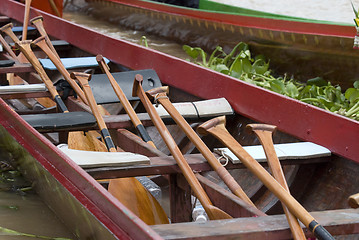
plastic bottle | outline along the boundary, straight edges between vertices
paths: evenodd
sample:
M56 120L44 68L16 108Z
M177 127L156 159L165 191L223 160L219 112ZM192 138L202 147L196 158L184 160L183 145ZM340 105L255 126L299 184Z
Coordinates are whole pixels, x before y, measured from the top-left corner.
M204 222L208 221L208 217L203 207L200 202L196 199L195 202L195 206L192 212L192 218L194 222Z

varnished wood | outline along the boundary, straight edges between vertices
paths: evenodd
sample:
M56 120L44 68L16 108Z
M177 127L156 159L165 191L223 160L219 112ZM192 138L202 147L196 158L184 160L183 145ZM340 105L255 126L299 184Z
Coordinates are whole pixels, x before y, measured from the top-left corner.
M30 23L35 26L35 27L38 31L42 37L44 37L46 42L48 46L56 56L59 60L60 58L60 57L54 47L44 27L43 22L43 18L42 16L38 16L30 20Z
M262 145L267 158L268 164L272 173L272 174L279 184L281 184L288 193L290 192L281 166L274 147L272 137L272 133L275 131L276 127L271 125L261 124L250 124L246 126L249 128L256 134ZM297 219L288 209L284 204L282 203L284 212L286 216L292 233L295 240L306 240L305 236L301 226Z
M272 215L274 216L260 217L238 218L230 220L211 221L204 224L182 223L166 225L152 226L152 229L165 239L196 239L200 240L217 239L265 239L270 240L287 239L291 239L291 233L285 215ZM322 223L324 227L334 234L337 235L359 234L359 214L357 210L353 209L341 209L339 210L312 212L310 213ZM305 234L308 239L316 239L310 231L306 231ZM342 236L345 238L352 239L356 239L357 235L352 238L349 236Z
M24 18L23 25L22 38L23 42L25 40L27 40L27 30L29 21L30 9L31 4L32 0L25 0L25 7Z
M348 203L350 206L350 207L354 208L358 208L359 206L359 193L351 195L348 199Z
M25 56L24 52L22 50L20 53L14 60L21 63L27 63L31 61L27 57L31 57L33 62L31 64L35 67L33 64L37 65L36 61L38 61L35 56L35 55L31 53L31 49L30 47L26 47L25 51L30 52L29 54L32 56ZM15 44L20 41L19 40L15 34L13 32L11 28L13 27L12 23L10 23L0 28L0 31L2 31L6 33L14 42ZM50 107L55 106L55 103L49 98L37 98L36 100L41 104L46 107ZM14 76L12 80L11 79L11 83L16 84L21 84L25 81L18 76ZM43 77L47 78L49 77L45 77L43 73L39 74L41 78ZM34 69L36 70L40 70L39 69L39 67L37 67L38 69ZM24 70L23 68L22 71Z
M168 98L165 89L161 88L162 89L154 89L146 92L147 94L153 98L161 104L186 134L187 136L207 160L212 167L226 184L233 193L242 199L249 204L255 207L253 203L243 190L239 185L229 173L222 165L213 154L196 133L193 129L172 104Z
M56 98L61 99L56 89L53 85L53 83L49 78L45 71L41 65L41 64L33 52L30 45L32 41L28 40L25 40L27 41L22 41L16 42L16 46L19 47L20 50L29 61L40 76L42 80L45 84L53 98L56 99ZM68 111L63 109L62 109L62 111ZM64 107L64 103L62 106Z
M86 97L81 89L78 85L70 76L70 74L66 69L60 60L55 52L52 51L45 40L45 36L42 36L33 41L32 43L41 48L54 64L61 74L65 79L71 86L80 98L81 100L87 104L88 104L88 101Z
M213 220L218 219L227 219L232 217L226 213L213 205L188 164L185 159L173 138L168 130L150 101L146 95L143 89L141 84L143 80L142 75L137 74L135 77L133 92L135 96L138 96L159 132L167 146L173 156L194 193L197 198L198 198L209 217L209 218Z
M115 92L126 112L129 116L136 129L137 129L139 134L142 138L145 141L153 147L156 148L156 147L152 140L149 136L142 123L136 114L132 106L123 92L121 88L112 75L109 71L109 67L108 66L101 55L97 55L96 58L97 61L102 70L107 76Z
M150 225L168 223L168 219L165 212L158 202L137 179L132 177L133 178L123 178L110 180L108 189L111 194L117 198L117 199L145 222ZM72 72L71 77L78 80L82 87L85 95L102 133L105 128L107 130L106 125L100 113L88 82L90 75L84 73ZM103 135L107 148L109 152L115 152L117 151L110 136Z
M225 127L225 118L224 116L218 117L208 121L201 125L197 130L201 134L205 135L209 133L213 135L232 151L243 163L246 167L260 179L268 189L272 191L288 208L298 219L320 239L334 239L306 210L303 206L286 191L264 168L244 150L242 146L235 140ZM316 232L316 228L320 228L320 233ZM311 224L316 224L312 227Z

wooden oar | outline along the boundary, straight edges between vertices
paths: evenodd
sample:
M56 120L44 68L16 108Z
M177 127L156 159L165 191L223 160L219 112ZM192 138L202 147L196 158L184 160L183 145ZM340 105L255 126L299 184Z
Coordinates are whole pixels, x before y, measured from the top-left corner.
M24 18L23 25L22 38L23 42L25 40L27 40L27 31L29 20L30 11L30 7L32 0L25 0L25 7Z
M59 60L60 58L51 41L44 27L43 21L43 17L42 16L38 16L30 20L30 23L35 26L35 27L40 34L41 36L45 37L45 40L48 45L48 46L56 56Z
M24 41L20 41L15 43L16 45L32 65L43 81L48 89L51 95L53 96L54 100L61 111L63 112L67 111L64 109L67 109L58 93L54 87L53 88L53 83L49 78L38 59L37 58L33 52L30 45L32 41L30 40L26 40Z
M348 201L348 205L349 203L350 207L355 208L359 208L359 193L355 193L357 194L354 194L350 196L349 195Z
M184 157L181 152L173 138L160 117L150 101L146 95L143 89L141 84L143 80L142 75L136 74L133 89L133 95L139 97L146 110L154 124L158 130L163 139L186 179L194 193L201 203L208 216L211 220L220 219L228 219L232 217L226 213L212 204L209 198L197 179L189 165Z
M205 135L209 133L213 135L232 151L250 171L256 175L270 191L272 191L303 224L319 239L324 240L334 239L331 234L312 217L305 208L278 183L256 160L249 154L242 147L232 136L227 130L225 126L225 116L222 116L209 120L198 127L197 131L201 134Z
M247 127L251 129L257 136L263 147L267 160L268 164L273 176L278 182L288 193L290 192L281 166L278 158L273 144L272 135L276 128L276 126L264 124L248 124ZM291 230L294 240L301 240L306 239L305 235L296 217L290 212L286 206L282 202L282 206Z
M45 40L45 36L42 36L31 42L35 45L41 48L44 53L46 54L56 67L65 79L71 86L80 98L82 101L88 105L88 101L85 95L82 90L79 86L70 76L70 74L64 66L58 57L57 58L58 55L53 52L50 48Z
M88 104L87 99L84 94L82 90L75 81L71 78L69 73L62 63L57 53L50 40L46 43L46 36L48 40L49 39L45 30L42 26L42 18L37 18L37 20L33 20L41 31L42 36L32 42L34 44L44 51L44 52L54 64L59 71L65 79L75 91L80 98L84 103ZM96 131L89 131L85 133L84 132L74 132L70 132L68 138L68 147L80 150L86 150L99 151L104 149L104 146L102 142L97 140L98 134ZM101 106L101 113L107 114L107 111Z
M55 0L48 0L50 5L50 6L56 15L56 16L61 17L60 11L59 10L54 1Z
M165 224L169 223L167 216L163 209L156 199L147 191L137 179L132 177L133 178L123 178L110 180L108 191L118 199L122 203L145 222L150 225L157 224ZM73 72L70 77L79 81L83 89L91 108L100 128L101 132L109 152L116 152L116 148L114 144L104 121L98 109L97 104L94 98L90 87L88 83L90 76L89 74Z
M188 123L177 110L170 101L167 96L168 89L163 87L147 91L148 96L154 98L155 102L159 102L171 116L180 128L184 131L186 135L191 141L207 160L211 166L234 194L252 206L256 207L253 203L243 190L221 163L218 160L211 151Z
M2 36L1 34L0 36L0 42L5 49L14 61L18 61L18 59L14 52L12 50L9 46L8 44Z
M121 88L112 75L109 70L109 67L104 60L102 55L97 55L96 58L97 61L102 70L107 76L115 92L126 112L129 116L136 129L143 140L148 143L153 147L156 148L156 147L142 123L138 117L132 106L124 93Z
M18 42L19 40L12 30L13 26L13 24L12 23L8 23L0 28L0 31L5 33L6 34L11 38L14 43ZM17 57L18 61L22 63L28 62L29 61L25 58L21 52Z

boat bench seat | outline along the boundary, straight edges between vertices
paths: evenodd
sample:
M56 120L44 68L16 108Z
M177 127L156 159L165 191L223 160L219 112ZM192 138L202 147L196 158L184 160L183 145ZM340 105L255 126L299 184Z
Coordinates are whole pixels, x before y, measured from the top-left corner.
M295 143L291 143L275 144L274 146L279 160L296 159L304 159L324 157L331 155L331 151L324 147L311 142L299 142ZM258 161L262 161L267 160L262 146L260 144L255 146L245 146L243 147L252 157ZM228 148L215 148L213 151L228 158L233 164L237 164L241 162Z
M36 114L22 115L22 118L27 122L33 127L40 132L51 132L63 130L65 131L78 130L83 130L96 127L97 123L95 117L91 113L85 112L68 112L66 113L58 113L40 114Z
M98 67L98 64L96 60L96 57L77 57L75 58L61 58L61 61L66 69L70 70L71 69L90 68ZM39 59L40 62L45 70L56 71L57 69L50 59ZM109 63L109 59L105 59L106 63Z
M137 97L133 97L132 94L133 85L136 74L142 74L143 78L142 86L144 91L163 86L156 72L152 69L143 69L145 70L128 71L112 73L113 77L120 86L129 101L136 101L140 99ZM94 74L89 82L91 88L97 103L100 104L118 103L119 101L117 96L110 83L106 74Z
M15 26L12 28L12 32L13 31L15 35L22 34L23 28L23 26ZM36 32L36 28L34 27L28 26L27 29L28 34L31 33L32 33Z

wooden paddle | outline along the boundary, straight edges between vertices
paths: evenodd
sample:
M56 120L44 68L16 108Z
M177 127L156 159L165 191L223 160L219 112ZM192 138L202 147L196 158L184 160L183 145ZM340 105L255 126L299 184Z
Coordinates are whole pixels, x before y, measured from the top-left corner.
M350 207L354 208L358 208L359 206L359 193L355 193L357 194L354 194L350 196L349 195L348 201L348 205L349 203Z
M143 80L142 75L136 74L134 83L133 88L133 96L138 96L140 99L151 119L158 130L163 139L186 179L194 193L201 203L208 216L211 220L220 219L229 219L232 217L226 213L212 204L209 198L191 169L186 160L182 154L175 141L168 130L160 117L150 101L146 95L143 89L141 84Z
M63 112L67 111L67 109L61 98L56 90L57 89L53 87L53 82L51 81L43 68L41 64L33 52L30 45L32 41L30 40L27 40L23 41L19 41L15 43L16 45L32 65L43 81L48 89L51 95L53 96L54 100L61 111Z
M56 16L61 17L60 11L59 10L54 1L55 0L48 0L51 8L54 12L56 15Z
M160 204L157 201L142 185L136 178L122 178L118 179L110 179L108 191L118 199L123 204L149 225L158 224L165 224L169 223L167 216ZM116 148L113 142L106 125L100 113L88 82L91 75L83 73L71 72L71 77L79 81L83 89L89 103L92 111L98 123L100 130L109 152L116 152Z
M257 136L263 147L267 160L270 169L274 177L278 182L288 193L290 192L283 172L273 144L272 135L276 128L276 126L264 124L248 124L247 127L251 129ZM290 212L286 206L282 202L283 209L286 216L294 239L297 240L301 240L306 239L305 235L296 217Z
M42 51L46 54L56 67L65 79L71 86L78 95L82 101L88 105L89 105L88 101L85 95L82 90L79 86L70 76L70 74L64 66L58 57L59 56L52 51L45 40L46 38L45 36L41 36L33 41L32 43L42 49Z
M38 17L31 20L35 23L39 31L42 36L32 42L32 43L40 48L49 58L54 64L59 71L65 79L75 91L82 101L88 104L87 100L82 90L75 81L71 78L69 73L62 63L45 30L42 24L42 17ZM102 151L102 150L106 149L105 145L97 139L98 135L97 131L80 132L82 131L73 131L69 133L68 140L68 144L69 148L80 150ZM101 105L100 109L102 114L109 114ZM48 41L45 40L48 39Z
M161 87L159 88L152 89L146 92L148 96L149 96L155 100L155 102L159 102L171 116L174 120L180 127L191 141L207 160L211 166L234 194L252 206L256 207L253 203L243 190L221 163L218 160L193 129L177 110L168 98L166 93L168 92L168 87Z
M121 88L112 75L109 70L109 67L104 60L102 55L97 55L96 58L97 61L102 70L107 76L115 92L126 112L129 116L136 129L143 140L148 143L153 147L156 148L156 147L142 123L138 117L132 106L124 93Z
M30 11L30 7L32 0L25 0L25 7L24 18L23 25L22 38L23 42L25 40L27 40L27 31L29 20Z
M324 240L334 239L330 233L313 218L297 200L293 197L270 175L251 155L247 153L239 143L233 138L227 130L225 126L225 116L221 116L210 120L204 123L198 127L197 131L201 134L205 135L209 133L216 137L219 140L233 152L249 170L257 176L269 190L273 192L287 207L309 230L313 232L315 236L319 239Z
M60 58L50 39L44 27L43 21L43 17L42 16L38 16L30 20L30 23L35 26L35 27L40 34L40 35L44 37L46 42L48 46L56 56L59 60Z
M13 60L15 61L19 61L18 58L9 46L8 44L2 36L1 34L0 37L0 42L5 49Z
M15 43L20 41L17 36L16 36L12 30L13 26L13 24L12 23L8 23L0 28L0 31L3 32L9 36L12 40ZM17 57L20 63L27 63L28 61L25 56L24 57L22 53L20 53Z

